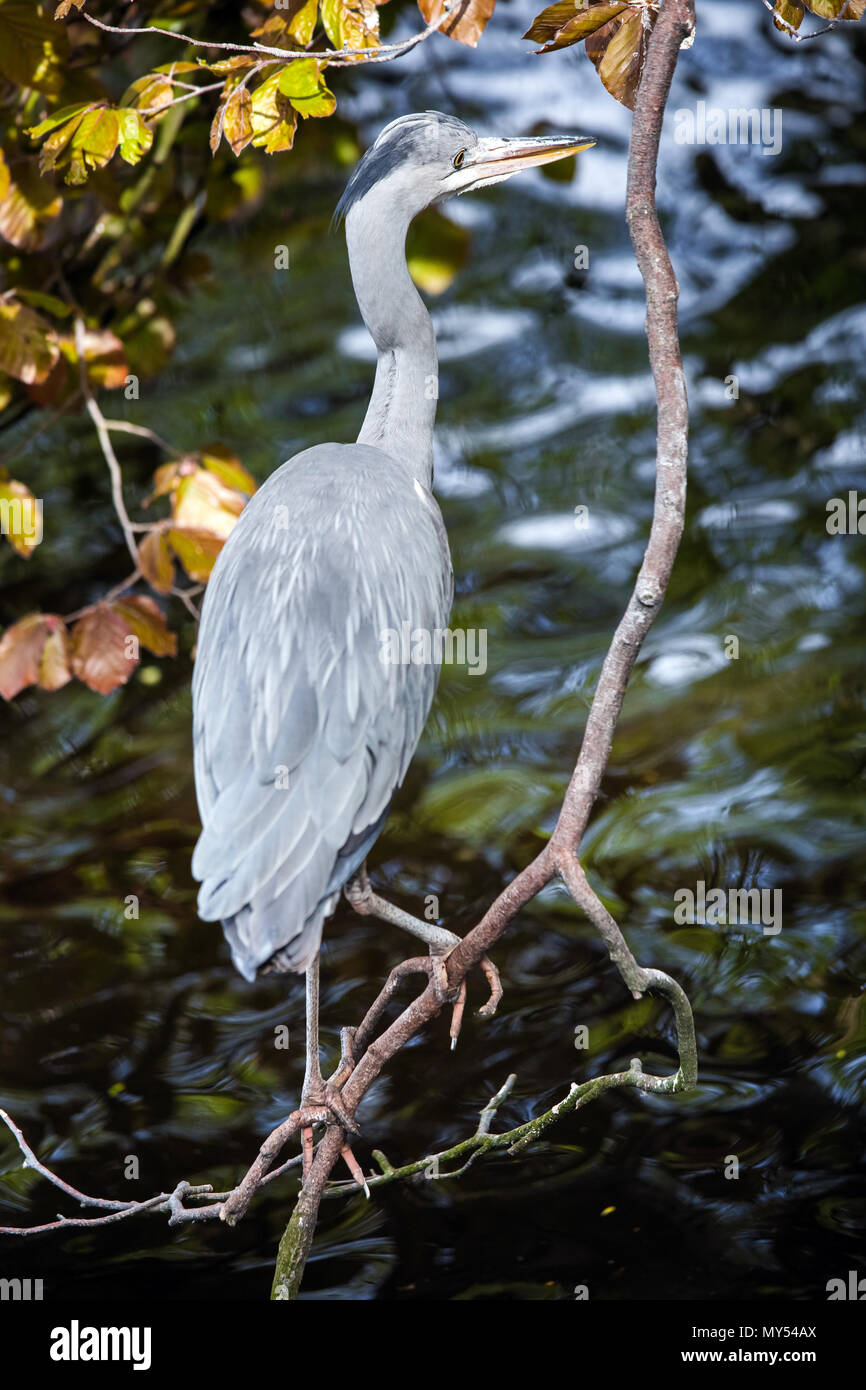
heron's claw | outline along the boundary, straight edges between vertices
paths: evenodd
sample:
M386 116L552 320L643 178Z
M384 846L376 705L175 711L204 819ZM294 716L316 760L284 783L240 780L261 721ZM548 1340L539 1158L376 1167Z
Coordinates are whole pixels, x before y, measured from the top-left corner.
M311 1128L315 1123L337 1124L356 1136L361 1134L359 1126L346 1110L342 1102L339 1089L330 1081L321 1080L307 1088L302 1095L300 1108L297 1114L303 1128Z

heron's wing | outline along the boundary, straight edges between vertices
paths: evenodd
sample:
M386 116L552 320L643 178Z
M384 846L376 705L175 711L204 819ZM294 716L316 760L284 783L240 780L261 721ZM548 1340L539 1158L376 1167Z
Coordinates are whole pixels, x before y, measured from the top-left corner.
M445 628L451 597L451 572L441 519L433 499L392 459L365 446L329 446L307 451L278 471L250 502L223 550L206 593L193 685L196 780L203 830L193 858L193 874L202 881L198 909L205 920L224 919L237 965L249 976L277 950L301 969L314 952L330 897L353 872L378 832L391 797L406 773L435 692L438 665L383 662L383 633Z

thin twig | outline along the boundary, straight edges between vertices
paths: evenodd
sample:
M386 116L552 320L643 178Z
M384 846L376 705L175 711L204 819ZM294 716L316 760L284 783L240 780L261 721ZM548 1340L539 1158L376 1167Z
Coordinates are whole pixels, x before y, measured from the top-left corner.
M126 544L135 566L139 568L139 556L132 525L125 506L121 468L113 447L109 430L104 416L91 389L87 373L84 317L77 313L74 326L76 350L79 361L80 382L87 409L94 423L102 452L109 469L114 508L121 526Z
M357 65L357 60L366 63L390 61L406 53L437 31L451 14L454 4L446 6L440 16L407 40L370 49L354 49L326 50L321 53L308 50L292 51L257 43L253 45L237 44L195 38L184 33L155 26L138 27L109 25L84 11L79 12L91 25L105 32L119 34L123 36L151 34L172 38L198 48L216 49L259 56L266 54L285 62L314 58L330 66Z

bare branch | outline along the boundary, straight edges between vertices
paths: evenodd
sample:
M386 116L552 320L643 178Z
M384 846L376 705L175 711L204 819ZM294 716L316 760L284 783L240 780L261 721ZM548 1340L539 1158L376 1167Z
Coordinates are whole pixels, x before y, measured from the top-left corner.
M453 8L453 4L446 4L442 14L420 31L406 40L370 49L348 49L316 51L307 50L291 51L257 43L250 45L199 39L180 32L156 26L135 27L109 25L84 11L79 15L93 26L105 32L126 36L148 34L155 34L174 39L197 48L215 49L258 56L265 54L284 62L303 59L316 58L332 66L343 66L390 61L408 52L441 28Z
M88 412L95 426L101 449L109 469L113 504L121 526L126 544L135 566L139 569L139 557L132 524L128 515L124 500L121 468L112 444L109 428L90 386L87 373L84 320L80 314L76 314L74 327L76 351L78 357L81 388Z

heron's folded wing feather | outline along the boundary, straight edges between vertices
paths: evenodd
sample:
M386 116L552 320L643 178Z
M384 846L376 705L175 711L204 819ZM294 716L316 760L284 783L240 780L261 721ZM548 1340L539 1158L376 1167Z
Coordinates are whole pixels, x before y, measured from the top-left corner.
M276 546L266 530L267 512L258 493L241 518L216 569L206 601L194 682L196 773L204 831L194 854L193 871L202 881L199 910L205 919L232 917L251 904L259 911L242 915L252 951L273 951L297 934L328 892L341 865L356 867L357 846L380 818L405 774L428 713L439 671L435 664L391 664L382 661L382 631L443 627L450 602L450 571L440 529L399 480L381 478L381 469L374 479L355 475L350 524L335 522L307 477L290 479L297 527ZM284 941L273 942L274 926L264 909L279 898Z

